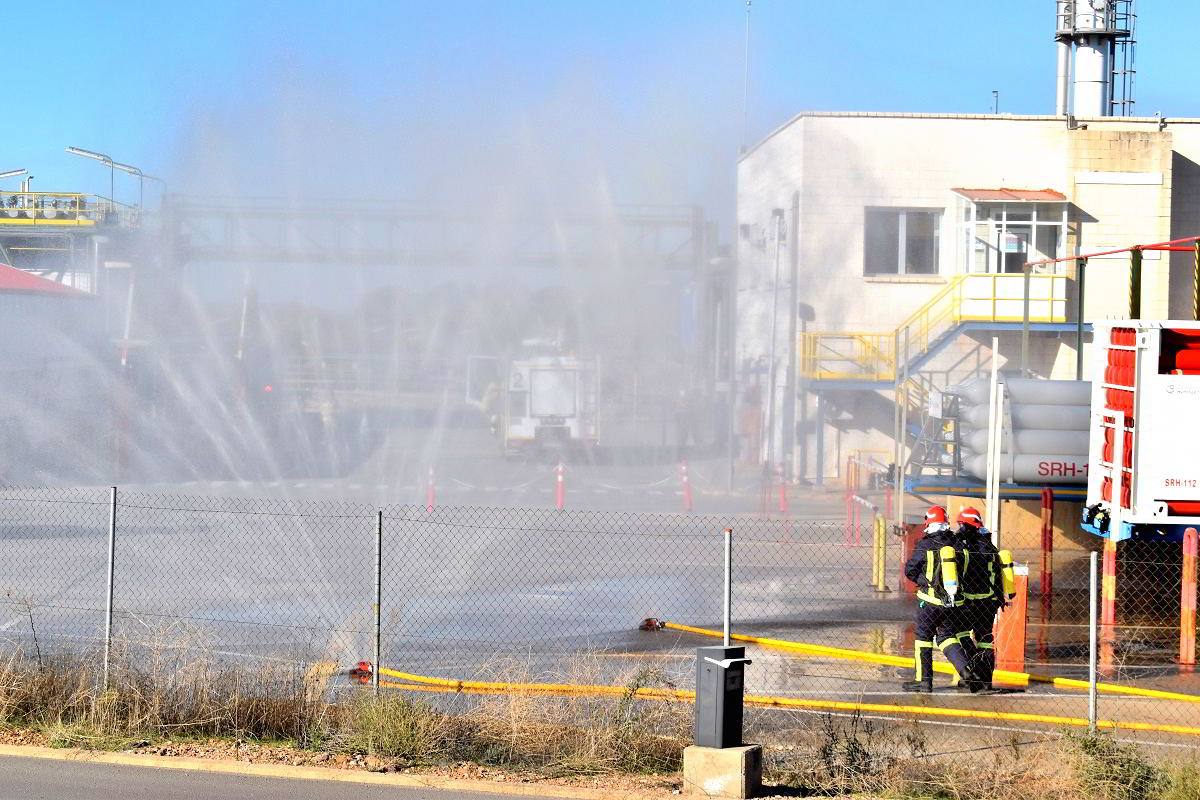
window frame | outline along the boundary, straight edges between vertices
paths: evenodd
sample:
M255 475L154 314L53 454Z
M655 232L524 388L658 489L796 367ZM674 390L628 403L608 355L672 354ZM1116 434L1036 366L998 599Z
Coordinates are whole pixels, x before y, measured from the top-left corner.
M863 224L863 278L881 278L901 276L924 277L937 276L941 274L942 244L946 211L945 207L931 206L887 206L869 205L864 207ZM897 216L897 261L894 271L880 272L868 270L867 244L869 219L873 212L887 212ZM931 271L908 271L906 266L909 243L907 236L908 228L908 219L910 214L928 214L934 216L934 245Z

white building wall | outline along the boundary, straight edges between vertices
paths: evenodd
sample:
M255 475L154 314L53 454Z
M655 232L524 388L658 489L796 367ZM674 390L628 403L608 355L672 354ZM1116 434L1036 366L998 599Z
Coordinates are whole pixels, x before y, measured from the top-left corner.
M1161 125L1155 120L1086 120L1086 128L1069 130L1060 117L857 114L804 114L785 125L741 158L738 169L739 277L738 355L744 364L763 360L769 348L774 269L771 209L790 209L793 192L801 194L798 243L789 218L789 237L781 253L781 311L775 336L785 339L789 247L799 247L799 300L814 310L808 330L889 332L942 288L960 266L956 187L1054 189L1067 195L1078 232L1067 239L1067 253L1115 248L1200 232L1200 120ZM864 276L864 211L870 206L943 209L938 275ZM1144 316L1191 315L1191 260L1147 254L1143 282ZM1123 316L1128 314L1129 256L1094 260L1088 270L1085 314L1088 318ZM1031 349L1031 369L1051 377L1075 377L1073 336L1047 336ZM856 443L845 427L827 432L826 441L839 440L842 453ZM875 429L857 435L863 447L887 446ZM946 353L949 360L975 346L967 341ZM1187 171L1188 181L1176 188L1172 170ZM1181 207L1172 206L1173 190L1182 199Z

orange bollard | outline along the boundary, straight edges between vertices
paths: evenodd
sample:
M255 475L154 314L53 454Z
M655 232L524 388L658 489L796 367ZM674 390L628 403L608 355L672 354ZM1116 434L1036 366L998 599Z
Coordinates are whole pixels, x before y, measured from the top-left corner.
M1042 540L1040 590L1041 601L1042 607L1048 609L1052 604L1053 590L1053 522L1054 492L1050 487L1043 487L1041 494L1042 503L1041 512L1041 534Z
M1027 629L1028 597L1028 567L1024 565L1014 565L1014 582L1015 596L1008 606L998 613L994 630L996 669L1017 672L1024 672Z
M683 461L680 466L681 474L683 501L683 508L684 512L689 513L693 511L693 495L688 473L687 461Z
M782 514L786 515L789 511L789 507L787 481L785 480L783 466L777 467L778 495L778 511Z
M1101 609L1101 626L1113 626L1116 622L1117 553L1118 545L1116 540L1109 538L1104 540L1102 566Z
M1197 574L1198 534L1196 528L1186 528L1183 543L1181 603L1180 642L1179 664L1187 666L1195 666L1196 644Z
M432 513L436 504L436 497L434 477L434 468L430 466L427 473L426 510L428 514Z
M1112 677L1114 673L1116 642L1116 604L1118 543L1111 538L1104 541L1102 563L1101 603L1099 671L1102 677Z
M556 506L557 510L563 510L565 506L565 482L564 477L565 467L560 460L556 468L555 492Z

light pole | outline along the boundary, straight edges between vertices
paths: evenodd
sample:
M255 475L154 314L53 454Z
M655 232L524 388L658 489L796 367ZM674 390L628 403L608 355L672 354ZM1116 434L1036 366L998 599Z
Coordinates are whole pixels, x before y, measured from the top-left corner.
M138 205L139 209L143 208L144 202L144 180L148 179L166 185L164 180L155 176L145 173L138 167L117 162L111 165L116 169L131 175L135 175L139 181L139 201Z
M784 212L782 208L774 208L772 214L775 224L774 274L772 304L769 374L768 382L769 386L766 452L766 462L768 469L774 466L775 450L776 400L777 358L776 349L777 335L777 323L779 296L780 260L782 241L784 234Z
M16 169L0 172L0 179L12 177L16 177L22 175L27 174L27 169Z
M97 152L71 146L67 146L65 150L69 153L96 160L108 165L110 168L110 202L115 205L115 171L116 165L112 159L107 155Z

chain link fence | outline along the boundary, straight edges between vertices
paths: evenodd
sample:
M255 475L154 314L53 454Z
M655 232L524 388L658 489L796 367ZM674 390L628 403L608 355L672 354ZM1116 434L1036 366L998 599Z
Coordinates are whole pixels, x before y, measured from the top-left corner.
M0 493L0 642L8 650L102 654L107 618L110 520L114 518L111 635L131 652L168 648L243 662L333 663L342 675L360 660L374 661L376 585L379 592L379 663L400 672L443 681L622 685L649 668L671 688L692 688L695 647L719 643L723 597L723 530L733 529L733 630L750 637L746 692L760 704L784 706L805 713L860 713L1013 729L1037 725L1077 725L1087 717L1087 686L1055 684L1055 677L1087 682L1089 633L1086 559L1060 554L1052 604L1042 604L1031 584L1024 639L1014 644L1033 680L1018 693L974 696L949 689L944 675L934 695L904 695L898 684L910 674L915 602L900 579L904 543L868 514L856 524L782 516L626 513L514 508L395 506L173 495L93 489L4 489ZM1122 545L1116 623L1101 630L1101 674L1100 718L1143 740L1195 746L1200 679L1179 662L1181 592L1186 588L1179 544Z

